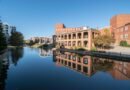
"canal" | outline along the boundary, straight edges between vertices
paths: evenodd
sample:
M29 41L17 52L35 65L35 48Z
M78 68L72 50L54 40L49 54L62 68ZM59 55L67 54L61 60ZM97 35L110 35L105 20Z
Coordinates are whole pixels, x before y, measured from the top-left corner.
M57 51L53 52L50 50L41 49L37 49L26 47L25 48L9 49L7 52L0 56L0 90L117 90L130 90L130 62L123 62L116 60L107 59L95 57L88 56L78 55L74 53L65 52L61 52Z

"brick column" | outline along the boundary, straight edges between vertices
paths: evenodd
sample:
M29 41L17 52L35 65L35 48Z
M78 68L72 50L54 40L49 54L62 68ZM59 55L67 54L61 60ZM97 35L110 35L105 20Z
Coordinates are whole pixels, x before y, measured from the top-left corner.
M88 32L88 50L91 50L92 48L92 31L90 29Z
M81 47L84 47L84 40L83 36L84 32L81 32Z
M78 33L76 33L76 40L75 38L76 43L76 47L78 47Z

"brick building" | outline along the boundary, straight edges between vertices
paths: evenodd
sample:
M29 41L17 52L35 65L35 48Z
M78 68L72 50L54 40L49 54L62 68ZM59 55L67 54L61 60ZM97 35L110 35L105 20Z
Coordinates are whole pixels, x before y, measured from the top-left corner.
M66 28L64 24L58 24L57 23L55 32L56 36L56 40L57 46L65 46L63 47L71 49L80 48L84 48L88 50L91 50L92 48L93 42L92 44L92 39L98 35L99 33L99 31L94 29L91 29L86 27L70 28Z
M111 18L110 23L110 28L111 34L116 41L116 45L117 44L121 43L119 42L123 40L123 41L127 41L130 45L130 14L119 14L121 15L117 15Z

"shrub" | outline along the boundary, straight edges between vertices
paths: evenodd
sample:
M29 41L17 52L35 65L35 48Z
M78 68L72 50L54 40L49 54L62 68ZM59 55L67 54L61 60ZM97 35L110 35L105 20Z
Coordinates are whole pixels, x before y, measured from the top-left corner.
M79 48L76 50L81 51L85 51L87 50L83 48Z
M48 44L44 44L43 47L48 47Z
M120 46L128 46L127 41L121 41L120 44Z
M98 48L94 47L90 50L93 51L97 51L97 49Z

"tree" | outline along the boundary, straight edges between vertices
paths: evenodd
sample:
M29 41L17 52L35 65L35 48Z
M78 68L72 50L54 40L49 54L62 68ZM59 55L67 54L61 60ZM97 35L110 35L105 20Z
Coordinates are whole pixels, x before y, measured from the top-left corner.
M2 24L0 21L0 51L6 49L7 48L7 44L5 34L4 36Z
M22 46L24 42L24 37L22 33L20 32L16 32L18 31L11 33L10 40L10 44L13 46Z
M28 44L31 46L35 44L33 41L34 40L30 40Z
M99 48L106 48L110 47L112 43L114 43L115 40L109 35L100 35L96 37L96 39L95 37L93 41L95 46Z

